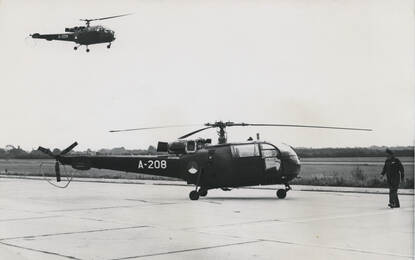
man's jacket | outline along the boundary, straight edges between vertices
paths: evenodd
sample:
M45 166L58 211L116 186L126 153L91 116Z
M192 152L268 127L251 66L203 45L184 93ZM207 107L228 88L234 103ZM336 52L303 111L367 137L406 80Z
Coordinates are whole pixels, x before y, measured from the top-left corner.
M395 158L391 158L386 160L381 174L384 175L386 174L389 187L392 188L398 188L401 178L403 181L404 177L404 169L402 164L399 159Z

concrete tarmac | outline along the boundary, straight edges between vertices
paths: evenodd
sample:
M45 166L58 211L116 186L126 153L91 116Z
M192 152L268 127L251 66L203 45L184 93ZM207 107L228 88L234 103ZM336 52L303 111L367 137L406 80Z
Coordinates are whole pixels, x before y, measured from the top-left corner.
M286 199L276 199L274 190L262 189L235 189L229 192L218 190L210 190L208 196L192 202L188 198L191 187L172 185L153 185L153 181L142 184L74 182L66 189L55 188L44 181L6 178L0 178L0 259L102 259L106 260L139 259L320 259L413 259L414 232L413 228L414 212L413 195L400 195L401 209L387 209L387 195L358 193L295 191L289 191Z

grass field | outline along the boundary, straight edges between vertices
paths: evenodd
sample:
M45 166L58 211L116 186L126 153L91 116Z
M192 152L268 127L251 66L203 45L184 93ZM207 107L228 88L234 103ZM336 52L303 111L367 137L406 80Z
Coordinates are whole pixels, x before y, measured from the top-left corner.
M300 176L291 183L296 184L309 185L330 186L370 187L386 187L386 181L380 179L379 175L382 169L384 161L384 157L354 157L352 158L306 158L302 159L302 167ZM40 163L45 162L44 172L49 176L53 176L53 160L27 160L11 159L9 160L0 160L0 174L35 176L41 175L39 167ZM129 179L140 179L165 180L170 178L140 174L120 172L109 170L103 170L93 169L86 171L76 171L69 167L65 167L68 173L73 173L75 177L102 178ZM414 161L412 157L402 157L401 160L405 169L405 180L400 187L405 188L414 188ZM66 174L63 171L62 175Z
M352 158L306 158L302 160L302 168L300 177L292 182L296 184L332 186L370 187L387 187L385 180L380 178L380 173L382 170L385 158L381 157L354 157ZM405 172L405 180L400 187L407 188L414 188L414 159L411 157L402 157L400 159L404 166Z

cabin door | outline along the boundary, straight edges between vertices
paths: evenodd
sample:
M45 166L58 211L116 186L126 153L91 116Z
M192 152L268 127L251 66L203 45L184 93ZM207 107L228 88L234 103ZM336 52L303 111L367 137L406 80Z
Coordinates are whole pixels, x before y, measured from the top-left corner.
M260 156L259 145L255 143L249 143L247 144L240 144L231 146L231 150L233 159L234 171L234 176L236 180L238 186L256 185L260 183L263 178L264 170L264 159Z

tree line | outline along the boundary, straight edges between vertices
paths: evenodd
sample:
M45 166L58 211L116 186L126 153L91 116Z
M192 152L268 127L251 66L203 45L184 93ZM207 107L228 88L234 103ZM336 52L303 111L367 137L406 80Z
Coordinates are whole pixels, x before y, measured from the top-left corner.
M298 155L303 158L318 157L383 157L386 155L385 151L387 147L356 147L354 148L295 148ZM406 147L389 147L395 154L396 156L400 157L405 156L409 156L414 157L414 146L408 146Z

